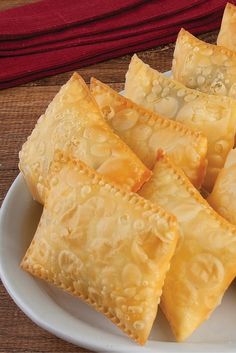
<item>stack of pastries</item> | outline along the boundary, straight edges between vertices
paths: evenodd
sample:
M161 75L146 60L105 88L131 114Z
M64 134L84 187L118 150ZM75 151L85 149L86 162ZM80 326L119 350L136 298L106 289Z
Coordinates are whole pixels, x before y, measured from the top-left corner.
M34 199L43 204L43 212L37 230L21 264L22 268L33 275L49 282L82 299L107 317L140 345L146 342L156 316L159 303L169 322L177 341L184 341L205 320L219 304L226 290L236 275L236 200L236 151L234 147L236 127L236 42L232 33L236 27L236 7L228 4L225 10L217 46L203 42L182 29L177 39L172 68L173 78L168 78L143 62L135 54L131 60L126 77L124 96L119 94L93 77L89 88L77 73L62 87L39 120L21 150L19 166Z

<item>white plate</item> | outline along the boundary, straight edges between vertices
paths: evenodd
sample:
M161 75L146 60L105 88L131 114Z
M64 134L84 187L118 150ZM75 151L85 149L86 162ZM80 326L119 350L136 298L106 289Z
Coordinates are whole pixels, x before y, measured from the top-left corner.
M3 284L14 301L29 318L41 327L59 337L77 345L101 352L138 353L179 353L204 353L208 352L221 353L236 353L236 287L234 283L227 292L221 304L207 322L203 323L185 343L175 343L167 322L160 310L147 343L144 347L140 347L129 339L107 319L79 300L41 281L34 278L20 269L19 264L35 232L42 210L41 206L33 201L21 174L20 174L13 183L3 203L0 215L0 274Z

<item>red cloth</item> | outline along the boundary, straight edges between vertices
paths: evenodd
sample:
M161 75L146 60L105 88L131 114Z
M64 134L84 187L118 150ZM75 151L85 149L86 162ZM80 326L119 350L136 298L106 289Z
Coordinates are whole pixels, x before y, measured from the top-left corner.
M15 38L26 36L32 36L33 34L44 33L48 31L53 31L65 28L75 24L79 24L101 18L108 15L110 16L123 10L131 8L145 1L146 0L65 0L42 0L42 1L7 10L0 13L0 39Z
M100 43L100 47L98 49L97 45L90 45L79 47L75 47L71 52L71 48L67 48L44 53L44 55L38 54L32 54L27 56L28 60L26 61L24 55L9 59L3 58L0 73L0 88L5 88L31 81L31 80L44 77L71 70L96 63L101 61L137 51L143 50L143 42L145 42L145 48L148 49L164 43L173 41L176 37L176 33L156 39L156 33L154 32L150 37L149 33L142 35L142 40L139 35L139 41L135 36L131 42L129 38L120 41ZM208 22L201 26L191 27L193 26L185 27L195 34L196 34L212 30L220 25L221 15L218 20L214 18L213 22ZM78 53L79 52L80 59L78 62Z
M179 1L175 0L155 0L151 1L125 0L120 1L108 0L90 0L90 2L69 0L44 0L44 1L0 13L0 78L0 88L5 88L28 82L32 80L79 68L122 55L151 48L163 44L174 41L179 30L183 26L195 34L219 28L226 0L211 0L207 1L199 0L192 1L186 0ZM19 46L20 40L20 35L23 44Z
M45 36L33 37L33 38L15 42L17 41L0 42L0 56L14 56L46 51L80 45L97 43L111 40L115 40L134 35L165 29L165 32L161 30L161 37L169 34L169 27L178 26L176 25L184 26L190 22L185 20L191 17L191 21L199 19L201 24L210 15L218 15L222 8L222 0L216 0L206 3L206 2L199 4L193 8L188 9L183 12L176 13L174 17L170 16L146 22L151 13L144 12L140 13L139 19L142 23L128 28L129 20L127 16L126 18L127 13L118 15L127 21L122 23L127 25L118 30L108 31L112 27L112 23L116 24L119 22L114 20L117 16L111 18L103 19L103 23L107 21L107 32L101 32L100 30L95 34L93 34L93 28L89 22L87 26L81 26L61 32L51 33L47 35L49 42L45 42ZM150 3L148 6L151 11L151 4L153 12L156 13L158 3ZM84 28L87 27L86 35L80 36L81 32L81 28ZM18 49L14 48L15 43L22 47ZM72 36L68 39L65 37L68 35ZM89 28L92 32L89 36Z
M115 15L102 18L95 21L86 22L81 25L79 21L74 25L69 27L64 27L63 31L59 30L55 31L48 31L46 34L36 35L33 28L28 34L29 38L25 38L22 36L17 40L16 38L20 36L15 33L22 31L22 26L24 26L24 19L19 17L16 10L14 21L21 20L21 24L14 23L12 28L8 28L8 33L4 33L4 29L6 20L5 16L7 12L0 13L0 31L1 49L8 49L24 48L42 44L51 43L58 41L63 41L69 39L98 34L99 33L110 32L119 29L125 28L127 31L132 30L132 27L143 24L145 25L154 20L166 19L170 15L173 21L176 14L181 14L181 18L183 21L190 18L195 12L185 13L185 11L195 6L195 11L198 5L204 2L205 4L204 9L208 10L208 5L205 0L193 0L195 1L184 0L181 2L166 0L155 0L153 1L148 1ZM220 1L216 0L216 4L213 4L214 1L210 1L210 7L216 11L219 7L222 7L222 0ZM74 5L69 2L69 6L71 7L72 15L74 14ZM13 36L15 32L13 40L5 40L5 37ZM38 11L37 15L41 20L42 14ZM33 20L31 25L33 27Z

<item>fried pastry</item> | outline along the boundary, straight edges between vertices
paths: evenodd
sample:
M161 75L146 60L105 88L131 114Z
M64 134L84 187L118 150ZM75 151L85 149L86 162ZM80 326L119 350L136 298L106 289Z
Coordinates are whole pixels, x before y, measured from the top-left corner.
M164 284L161 306L167 318L178 341L182 341L189 337L202 322L207 319L214 309L220 304L222 296L236 275L236 228L229 223L214 211L191 184L182 171L175 166L167 156L160 152L153 173L152 179L143 186L139 194L145 198L159 204L169 212L173 213L176 217L180 227L180 238L168 272Z
M50 187L47 193L44 209L38 228L30 246L21 264L22 268L35 276L47 281L82 299L111 320L121 329L140 344L144 344L147 339L157 312L157 308L160 298L165 275L175 248L178 236L177 223L174 217L168 214L161 208L133 193L118 188L107 182L105 178L86 166L82 162L72 160L57 152L48 175Z
M75 73L71 79L63 86L50 104L45 113L38 121L32 133L23 146L20 155L20 160L19 167L25 178L34 198L44 204L45 196L45 182L49 167L56 149L61 149L77 159L81 160L104 175L110 180L122 186L128 190L136 191L149 178L151 173L146 167L121 139L116 135L113 132L104 120L94 98L85 83L79 75Z
M135 55L132 59L126 76L125 95L135 102L154 112L178 121L197 131L201 131L207 138L208 142L208 149L207 154L208 164L206 176L204 183L204 188L211 191L218 173L223 166L228 153L233 148L236 125L236 102L232 99L228 97L219 97L212 95L208 95L192 89L187 88L178 82L171 79L165 76L144 63Z
M200 187L204 179L206 167L207 140L201 133L193 131L184 125L175 121L163 117L146 110L114 91L108 86L93 78L90 87L93 94L106 120L113 129L116 134L132 149L148 168L152 169L155 163L157 151L160 147L172 157L176 164L182 168L191 181L196 187Z
M218 35L217 41L217 45L223 46L233 51L236 51L236 39L235 35L236 31L236 6L230 3L227 3L225 8L223 17L222 19L220 31Z
M209 203L216 211L230 222L236 225L236 149L234 149L229 152L224 167L219 173L214 186L212 193L209 195L208 200Z
M236 99L236 53L226 48L201 41L183 29L179 33L176 43L172 68L173 78L179 81L188 87L196 89L209 94L228 96Z

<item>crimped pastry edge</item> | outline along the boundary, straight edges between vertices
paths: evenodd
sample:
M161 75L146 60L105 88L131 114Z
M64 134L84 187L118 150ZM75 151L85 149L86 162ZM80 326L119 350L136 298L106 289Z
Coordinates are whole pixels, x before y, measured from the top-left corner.
M118 194L129 202L135 201L137 202L132 202L132 205L140 206L141 208L152 211L158 213L165 218L168 223L175 222L177 224L176 217L164 210L162 207L155 204L150 201L143 198L136 193L131 191L127 191L121 187L121 186L107 180L106 177L99 173L98 173L93 169L80 160L73 159L70 155L66 154L58 149L55 152L53 160L50 165L49 171L47 179L48 186L51 178L55 175L54 169L57 163L59 163L59 171L63 165L68 163L72 164L76 167L78 167L79 172L84 173L92 179L92 184L98 184L103 187L108 186L112 192ZM50 193L50 188L48 188L46 193Z
M90 81L90 88L93 94L93 89L98 86L107 92L117 100L121 102L125 107L135 109L140 114L144 116L148 116L147 125L152 119L159 124L160 127L169 128L182 134L182 136L193 136L194 140L193 146L198 150L200 145L200 150L203 150L203 146L207 152L207 139L202 132L193 130L180 122L164 117L149 110L137 104L131 100L126 97L121 96L121 95L105 84L93 77L92 77ZM195 183L197 188L201 186L203 182L206 172L208 161L207 163L206 155L201 155L199 154L201 158L199 163L198 172L198 177Z
M185 94L191 94L195 95L199 97L207 98L211 97L210 98L217 101L218 100L217 95L205 93L196 89L190 88L184 85L184 84L173 78L168 77L164 75L164 74L153 68L148 64L142 61L137 55L138 54L134 54L130 61L129 68L126 75L131 71L132 67L132 62L133 62L139 65L143 65L147 66L152 73L157 77L160 83L166 82L165 83L165 87L169 87L178 90L182 88L188 93ZM208 43L206 43L195 37L191 34L182 28L180 32L183 31L188 33L189 37L192 36L194 40L196 40L200 42L204 45L211 45L217 47L216 45ZM234 102L234 99L228 96L221 96L221 103L222 101L225 103ZM226 48L222 47L220 47L224 49ZM173 59L174 61L174 56Z
M132 178L133 182L132 189L133 192L137 192L145 182L149 180L152 174L152 173L138 157L122 140L117 134L115 134L103 118L102 114L94 96L91 93L88 87L82 77L75 71L70 78L60 89L53 98L46 109L44 114L39 117L31 133L23 144L19 153L19 161L18 166L24 176L25 177L24 169L27 161L22 157L22 153L28 146L31 142L31 137L33 132L37 127L40 122L41 124L42 117L44 117L48 109L51 104L55 104L54 101L55 97L59 95L63 87L64 87L72 82L79 82L83 88L88 94L97 110L97 112L101 117L99 123L108 133L112 133L113 137L113 144L118 147L125 153L127 153L127 156L132 164L139 167L139 173L138 178ZM44 205L45 199L41 200L38 196L38 190L35 184L34 187L37 192L33 193L28 181L28 178L25 178L33 197L40 203ZM124 183L125 186L130 186L126 183Z
M140 177L139 180L135 182L132 188L132 192L137 192L142 186L143 184L151 178L152 174L152 173L144 164L138 157L122 140L119 136L112 131L107 123L104 124L104 120L101 120L101 123L106 129L109 133L112 132L113 134L115 144L120 146L124 152L126 152L133 157L132 161L134 164L138 162L141 167L142 165L143 171L141 175L140 173ZM93 103L96 107L98 112L101 116L102 118L102 114L95 98L91 92L89 88L81 76L76 72L74 72L71 77L65 84L70 81L79 81L83 87L88 93Z
M75 289L71 290L71 287L67 287L65 286L60 282L54 279L49 276L48 275L47 271L42 268L38 268L35 270L33 265L30 265L27 260L28 260L28 256L26 255L20 265L22 269L30 273L34 276L44 280L51 284L55 285L58 288L62 289L68 293L82 300L87 304L91 305L96 311L103 314L132 339L141 345L145 345L145 341L139 340L139 338L132 333L132 331L127 328L126 325L122 324L119 319L107 311L104 310L104 307L100 307L93 301L88 297L85 297L82 293L75 290ZM30 252L27 254L30 255Z
M188 42L194 45L205 49L206 47L210 47L214 52L218 52L223 54L227 56L236 60L236 53L233 51L223 46L213 44L204 42L204 41L199 39L183 28L181 28L178 35L176 44L177 46L178 41L183 41L184 38L188 38ZM226 97L225 95L226 98L230 98L231 97ZM223 99L224 96L222 96Z
M111 88L105 84L93 77L91 79L90 85L92 93L93 91L93 86L97 86L101 87L104 91L108 92L124 105L129 108L135 108L135 110L139 113L143 115L149 116L147 123L152 119L157 122L159 123L159 125L167 128L170 127L174 130L182 133L183 137L185 135L190 135L194 136L197 141L202 139L206 139L205 135L201 132L199 131L195 131L180 122L164 117L149 110L137 104L128 98L122 96Z
M157 213L167 221L169 226L170 224L177 229L177 223L176 218L157 205L133 192L128 192L118 187L114 184L106 181L106 179L95 171L87 166L81 161L72 159L71 157L64 154L59 150L57 150L53 161L51 164L47 180L50 184L50 179L55 175L55 171L53 170L58 162L59 171L68 162L79 168L80 172L84 173L93 179L93 184L98 184L102 187L106 187L107 184L111 192L117 193L126 198L127 202L132 202L132 206L137 206L144 210L149 210L155 213ZM30 256L35 243L35 239L33 239L20 265L22 269L41 279L46 281L81 299L85 302L93 307L97 311L103 314L132 339L141 345L144 345L146 341L141 339L137 336L121 322L117 317L113 315L102 306L98 306L95 301L92 300L77 290L65 286L59 281L54 278L52 273L50 273L40 265L29 264L28 259ZM175 237L176 242L178 234L176 230ZM46 198L45 207L47 207L47 196ZM173 256L174 249L171 256ZM164 276L165 279L167 271ZM51 192L48 189L47 192Z
M169 168L176 177L176 178L180 183L186 187L186 189L189 193L196 201L205 206L205 210L216 220L217 220L222 227L227 230L230 231L236 235L236 227L230 223L216 212L194 187L181 169L177 167L163 150L159 149L157 153L157 159L156 157L157 163L160 161L164 162Z

